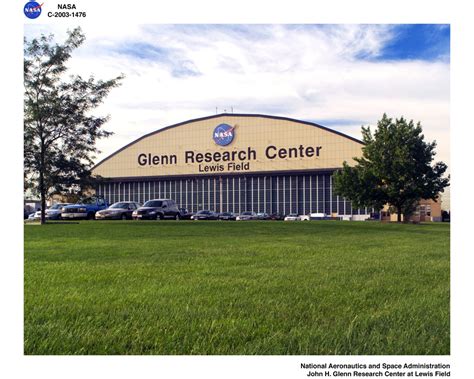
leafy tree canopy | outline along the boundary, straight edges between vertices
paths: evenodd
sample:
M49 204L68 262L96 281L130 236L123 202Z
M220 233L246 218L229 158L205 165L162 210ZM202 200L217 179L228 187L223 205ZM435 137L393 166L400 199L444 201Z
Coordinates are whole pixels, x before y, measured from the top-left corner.
M101 127L108 121L108 116L95 116L90 112L101 104L112 88L119 86L123 76L121 75L109 80L97 80L92 76L85 79L78 75L66 77L67 63L75 49L83 44L86 38L79 27L69 32L64 44L53 43L54 35L44 36L24 41L24 167L25 189L40 194L42 202L42 222L44 222L45 198L54 193L63 193L71 190L79 192L91 184L90 170L97 152L96 141L101 138L107 137L112 134Z
M440 162L433 163L435 155L436 142L426 142L419 122L415 125L413 121L408 121L402 117L394 120L384 114L373 134L370 127L362 127L362 133L364 145L362 149L362 157L354 159L356 163L352 168L347 162L343 163L343 168L335 173L334 180L334 187L337 194L343 196L352 201L355 207L372 207L380 210L386 203L395 209L398 215L398 221L401 221L401 214L410 215L420 199L430 199L437 200L439 195L449 184L449 177L444 177L447 167L446 163Z

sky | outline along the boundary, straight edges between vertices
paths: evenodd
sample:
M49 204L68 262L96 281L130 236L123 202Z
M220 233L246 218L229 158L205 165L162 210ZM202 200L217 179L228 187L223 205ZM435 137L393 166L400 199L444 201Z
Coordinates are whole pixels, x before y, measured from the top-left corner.
M256 113L282 116L315 122L360 139L361 125L374 127L384 113L393 118L403 117L421 122L426 140L438 143L436 161L441 160L450 165L450 25L409 24L397 25L205 25L113 25L82 25L87 41L75 51L69 63L69 73L106 79L125 74L122 86L113 90L95 113L112 117L105 127L115 135L98 143L101 153L97 155L97 162L142 135L172 124L225 111L237 113ZM28 39L52 32L59 43L66 38L66 28L60 25L36 25L25 25L25 35ZM449 208L449 190L443 198L443 208Z

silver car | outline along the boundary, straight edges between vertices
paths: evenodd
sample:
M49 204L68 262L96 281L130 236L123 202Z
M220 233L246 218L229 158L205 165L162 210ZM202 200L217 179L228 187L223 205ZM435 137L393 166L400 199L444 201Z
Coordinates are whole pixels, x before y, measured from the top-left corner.
M113 204L106 209L95 212L95 218L98 220L110 219L111 220L121 220L132 219L132 212L139 208L142 205L138 203L130 201L125 201L119 202Z
M243 212L239 215L236 218L237 221L254 220L258 220L257 215L255 212L247 211L245 212Z
M73 203L56 203L50 207L45 210L45 218L49 220L57 220L61 219L61 208L67 205L71 205ZM33 218L34 220L38 220L41 219L41 212L40 210L36 212L35 211Z
M294 213L291 213L287 215L284 219L284 221L301 221L300 216L298 216L298 215Z

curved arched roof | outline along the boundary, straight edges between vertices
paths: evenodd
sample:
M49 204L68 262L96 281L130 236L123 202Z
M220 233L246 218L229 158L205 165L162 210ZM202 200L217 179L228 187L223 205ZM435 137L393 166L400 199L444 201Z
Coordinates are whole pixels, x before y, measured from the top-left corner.
M259 114L250 114L228 113L221 113L214 115L184 121L179 123L167 126L146 134L129 143L108 156L93 166L92 170L94 170L105 162L129 147L144 139L173 128L200 121L209 120L214 118L227 117L244 117L261 118L290 121L296 123L307 125L319 128L326 131L346 138L362 145L365 143L355 138L340 132L312 122L295 119L287 117L269 115Z

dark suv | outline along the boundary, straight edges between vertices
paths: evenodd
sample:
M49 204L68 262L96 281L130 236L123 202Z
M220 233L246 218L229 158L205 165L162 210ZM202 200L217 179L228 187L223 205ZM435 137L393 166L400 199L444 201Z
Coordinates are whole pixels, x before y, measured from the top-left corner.
M274 213L269 216L270 221L271 220L284 220L285 216L283 213Z
M164 219L173 219L180 220L180 213L176 204L174 200L168 199L155 199L147 201L144 205L133 212L132 215L133 219L163 220Z

